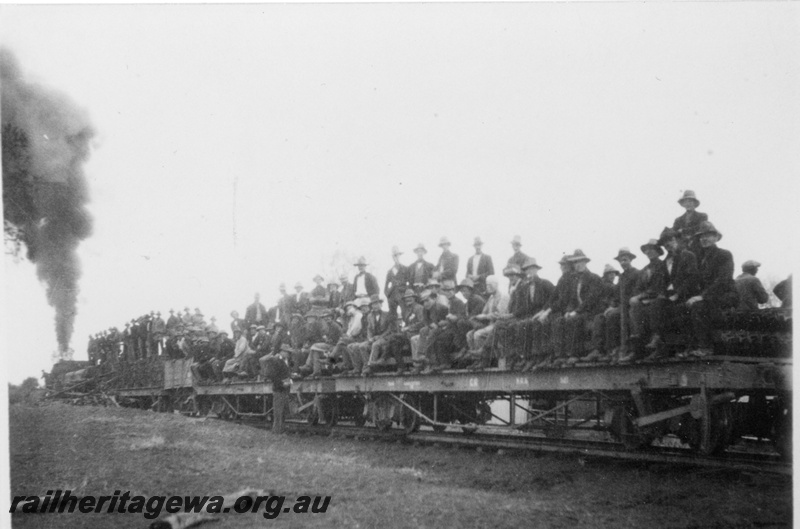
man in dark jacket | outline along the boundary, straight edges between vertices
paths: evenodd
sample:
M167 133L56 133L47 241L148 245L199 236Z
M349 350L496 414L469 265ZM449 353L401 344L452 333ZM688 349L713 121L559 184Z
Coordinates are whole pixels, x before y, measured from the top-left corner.
M377 280L374 275L366 272L367 263L366 258L362 256L358 260L354 265L357 267L358 271L353 280L353 290L355 298L370 297L375 296L379 294L379 288Z
M439 245L442 249L442 253L436 266L434 276L441 282L448 280L456 281L459 263L459 256L450 251L451 241L445 236L440 239Z
M272 384L273 416L272 432L276 434L283 434L285 413L288 406L288 401L291 384L291 371L287 362L287 358L291 353L291 349L286 347L281 350L279 355L270 356L264 359L263 366L263 375L266 381Z
M758 310L760 304L767 303L769 297L761 282L756 276L758 269L761 265L758 261L748 260L742 266L742 273L735 279L735 283L739 298L738 310Z
M411 374L419 374L428 363L428 357L429 337L432 332L437 329L440 322L445 320L448 313L448 308L436 302L438 295L434 292L430 290L425 290L419 294L423 305L423 324L418 335L411 338L412 348L412 361L414 364Z
M409 266L408 275L408 280L414 288L415 292L420 293L426 286L428 282L433 276L435 266L431 263L426 261L424 257L427 251L423 244L419 243L414 251L417 256L417 260L413 264Z
M713 354L712 322L719 316L722 310L737 306L738 298L733 277L734 267L732 255L730 251L718 248L716 244L721 239L722 235L710 222L703 222L698 231L698 236L702 250L700 255L699 270L700 293L690 298L687 302L690 308L694 334L693 339L693 347L688 355L702 358Z
M402 253L396 245L392 249L392 256L394 263L393 267L387 271L384 289L384 294L388 302L389 313L397 317L397 310L402 304L402 296L409 284L408 277L408 268L401 263L399 258Z
M630 346L627 354L619 358L619 363L626 363L643 358L646 344L654 330L651 325L651 308L656 305L657 299L665 297L668 279L668 272L666 266L660 257L664 252L656 239L652 239L640 247L641 251L648 257L649 262L640 273L635 295L630 298L630 313L631 329Z
M601 303L603 310L596 315L592 323L590 353L579 360L582 362L597 362L606 360L604 353L608 348L605 343L607 318L609 311L618 305L618 287L615 283L616 278L621 274L611 265L606 265L602 276L603 284L603 293L601 297Z
M698 292L698 273L696 256L691 251L681 248L679 241L679 235L674 229L664 228L658 242L668 251L664 263L668 271L666 295L655 300L650 310L650 325L654 332L653 336L646 348L653 352L644 360L651 361L667 357L667 350L663 338L667 330L675 329L679 332L689 327L689 311L686 301Z
M266 325L267 321L267 311L264 305L260 301L260 293L255 293L253 303L246 308L245 321L248 327L253 324L258 325Z
M709 219L707 214L696 211L700 204L694 191L690 190L686 190L678 201L681 206L685 208L686 212L675 220L672 229L678 233L680 242L684 249L687 249L698 255L700 248L699 244L695 236L701 224Z
M494 275L494 268L491 256L487 255L482 252L483 243L480 237L475 237L473 245L476 253L467 260L466 278L473 282L474 286L474 292L483 297L486 291L485 282L487 276Z
M574 276L574 269L568 255L564 254L558 262L561 270L561 275L544 309L535 315L531 333L532 350L531 355L532 359L538 361L536 365L527 369L529 371L534 371L539 368L547 366L554 363L558 344L554 338L554 332L555 322L562 317L566 307Z
M542 268L537 262L535 258L528 258L523 264L522 271L526 274L526 279L518 285L514 292L515 301L510 302L509 306L513 306L514 333L518 336L519 357L511 359L513 363L507 363L507 369L513 369L515 365L523 371L531 369L536 365L542 349L542 333L534 330L541 323L534 317L545 309L556 287L548 280L539 277L538 272Z
M565 309L562 316L555 321L553 327L553 338L557 363L576 364L583 355L582 351L588 328L594 317L602 308L601 302L603 290L601 278L587 269L587 265L590 259L578 248L569 259L575 269L572 279Z

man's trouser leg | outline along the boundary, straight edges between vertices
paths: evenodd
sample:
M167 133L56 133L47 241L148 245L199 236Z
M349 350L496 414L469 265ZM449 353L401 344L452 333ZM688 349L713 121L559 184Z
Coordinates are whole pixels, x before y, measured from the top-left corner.
M285 390L281 390L279 391L273 391L273 420L272 431L277 434L283 433L284 428L285 414L286 409L288 406L288 402L289 392Z
M604 342L606 353L611 353L613 350L621 345L620 337L621 333L621 311L619 307L614 307L605 317L605 335Z

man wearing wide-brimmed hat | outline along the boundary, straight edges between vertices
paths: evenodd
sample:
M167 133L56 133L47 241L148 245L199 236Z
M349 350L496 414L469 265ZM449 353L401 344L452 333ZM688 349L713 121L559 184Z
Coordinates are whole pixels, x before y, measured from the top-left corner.
M480 237L475 237L473 244L475 250L475 254L469 258L467 262L466 277L474 283L474 289L477 294L481 296L485 295L485 278L494 274L494 269L492 257L482 252L483 242Z
M587 265L590 259L582 250L577 249L567 258L574 268L565 309L561 316L554 320L552 328L552 337L555 359L555 363L571 365L577 363L584 354L583 349L593 317L602 310L601 300L603 291L601 278L588 270Z
M693 238L697 231L701 223L708 220L707 214L696 211L700 204L694 191L690 190L686 190L677 202L686 210L684 214L675 219L672 229L678 233L680 242L683 247L697 253L700 247Z
M340 308L343 302L343 297L342 293L339 289L340 285L335 277L330 277L327 282L328 302L325 308L331 309L335 309Z
M402 319L399 326L387 339L387 357L395 359L395 364L397 369L396 374L403 374L406 370L404 353L410 353L412 358L416 357L415 352L419 342L418 334L424 325L424 307L417 300L417 296L413 289L407 288L403 295ZM414 343L412 348L412 340L415 336Z
M480 314L485 304L485 299L477 293L477 288L474 282L470 278L465 278L459 285L457 289L464 299L466 303L466 312L469 317Z
M641 270L635 293L630 299L631 335L629 341L629 349L626 355L619 358L619 363L626 363L644 358L645 354L645 347L655 330L651 324L651 309L656 306L656 300L665 297L668 280L668 273L665 263L659 258L664 253L657 239L651 239L639 248L649 259L648 264ZM652 339L657 340L658 336L654 335Z
M536 324L533 328L532 344L541 343L538 353L534 348L532 355L537 362L533 367L525 366L527 371L534 371L540 368L554 366L556 358L553 336L553 329L554 323L565 311L574 275L574 267L570 260L570 255L564 254L558 262L560 267L561 275L544 309L538 312L534 317Z
M315 309L320 310L328 306L330 299L325 283L325 278L318 273L313 279L315 286L310 293L309 299L312 310Z
M607 314L615 308L618 304L618 287L615 281L621 274L612 264L606 264L603 271L602 278L602 287L601 302L602 310L596 314L591 324L591 336L589 350L589 354L579 359L582 362L598 362L607 360L604 356L604 352L607 348L605 344L607 318Z
M523 264L522 268L525 278L519 283L512 296L509 307L513 317L509 329L512 350L511 354L506 354L506 368L524 371L533 368L539 361L542 354L544 334L542 330L542 322L534 316L544 310L555 289L554 285L550 281L539 277L538 272L542 268L537 262L535 258L529 257Z
M310 308L309 294L304 291L302 282L297 281L294 286L295 293L290 298L290 303L288 308L291 314L299 313L302 317Z
M734 269L733 258L731 252L717 247L717 242L721 239L722 235L711 222L701 222L697 235L702 249L700 254L699 271L700 293L690 298L687 303L690 307L694 333L693 340L693 346L688 354L695 357L705 357L713 354L713 331L712 322L722 310L738 306L738 298L733 277Z
M423 243L419 243L413 250L417 256L417 260L409 267L409 280L417 293L420 293L425 287L430 279L433 275L435 267L432 263L426 261L424 257L427 251Z
M356 266L358 271L353 280L353 286L354 296L357 298L374 296L379 294L379 288L377 280L374 275L366 271L367 261L365 257L361 256L353 266Z
M437 302L438 295L431 290L424 290L418 295L423 304L423 322L418 335L411 338L413 370L412 368L412 374L418 374L422 372L423 368L430 364L430 355L428 350L431 344L429 338L432 332L437 329L440 322L445 321L448 311L447 307L442 305Z
M455 281L457 275L459 263L459 256L450 251L451 243L448 237L444 236L440 240L439 245L442 249L442 253L440 256L433 275L440 281L450 279Z
M667 288L665 296L657 298L649 309L651 327L655 333L646 347L651 353L644 361L652 361L668 357L668 351L662 337L670 330L680 330L690 327L689 309L685 302L698 292L698 275L697 260L694 253L681 247L679 241L680 235L674 230L665 226L657 242L668 251L664 261L667 271Z
M347 351L347 347L356 341L360 340L361 336L366 334L366 327L364 323L363 313L360 310L360 306L366 301L365 297L360 299L345 301L344 305L346 325L345 331L341 336L337 344L330 355L331 360L340 364L339 368L340 372L333 376L344 376L351 375L353 370L353 364Z
M409 284L408 272L408 268L400 262L400 257L403 253L397 246L393 246L391 251L394 264L387 272L384 289L384 294L388 302L389 313L397 316L397 309L402 305L402 296Z
M618 358L627 354L627 342L629 334L629 316L630 299L633 295L638 281L639 270L632 266L632 262L637 256L626 247L621 247L614 259L618 261L622 270L615 288L613 304L602 313L604 321L595 320L596 325L602 325L603 339L599 336L601 329L593 327L592 350L588 356L581 359L584 361L617 362Z
M349 280L348 274L344 273L339 275L340 289L342 296L342 303L356 299L352 284Z
M512 256L508 260L506 266L515 265L521 268L522 266L529 257L524 253L521 250L522 243L520 235L515 235L512 239L511 244L513 252Z
M756 276L761 263L753 260L747 260L742 266L742 274L736 277L735 283L739 298L738 310L758 310L760 304L767 303L769 297L761 282Z
M367 341L362 347L364 362L364 366L361 374L365 376L372 374L376 366L385 364L388 359L388 337L397 330L397 314L391 314L382 310L383 300L379 295L374 295L370 300L370 312L367 318Z

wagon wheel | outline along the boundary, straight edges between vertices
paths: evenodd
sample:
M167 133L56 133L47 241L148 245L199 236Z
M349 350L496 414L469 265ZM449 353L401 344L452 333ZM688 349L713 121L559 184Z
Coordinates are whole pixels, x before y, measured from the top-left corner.
M401 418L400 423L403 429L404 434L409 435L419 430L420 424L420 419L417 413L403 406L400 410ZM419 399L412 396L406 396L402 399L416 410L419 404Z
M791 460L792 456L792 414L790 408L782 398L778 400L778 414L773 421L771 428L773 443L776 449L784 460Z
M635 422L635 413L629 406L618 406L612 409L612 416L609 429L613 437L620 441L627 450L634 451L646 447L652 442L652 438L638 428Z
M393 422L394 408L394 403L389 396L379 396L371 405L373 423L375 424L376 428L382 431L390 430Z
M693 396L691 404L692 408L691 414L692 434L689 440L689 445L694 451L703 455L717 454L723 452L731 441L733 433L733 409L730 403L723 403L713 406L708 398L702 394Z

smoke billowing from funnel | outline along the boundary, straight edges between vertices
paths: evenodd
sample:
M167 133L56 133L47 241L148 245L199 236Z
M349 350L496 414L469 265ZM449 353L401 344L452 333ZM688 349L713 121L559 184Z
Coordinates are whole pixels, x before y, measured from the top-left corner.
M76 250L79 243L91 234L92 219L85 206L88 201L87 183L81 168L89 155L89 144L93 131L84 112L63 95L25 80L12 54L7 49L0 49L0 110L2 114L2 148L4 231L6 238L26 244L28 259L36 265L38 278L45 284L48 303L55 308L55 324L59 351L63 356L67 351L73 331L81 269Z

